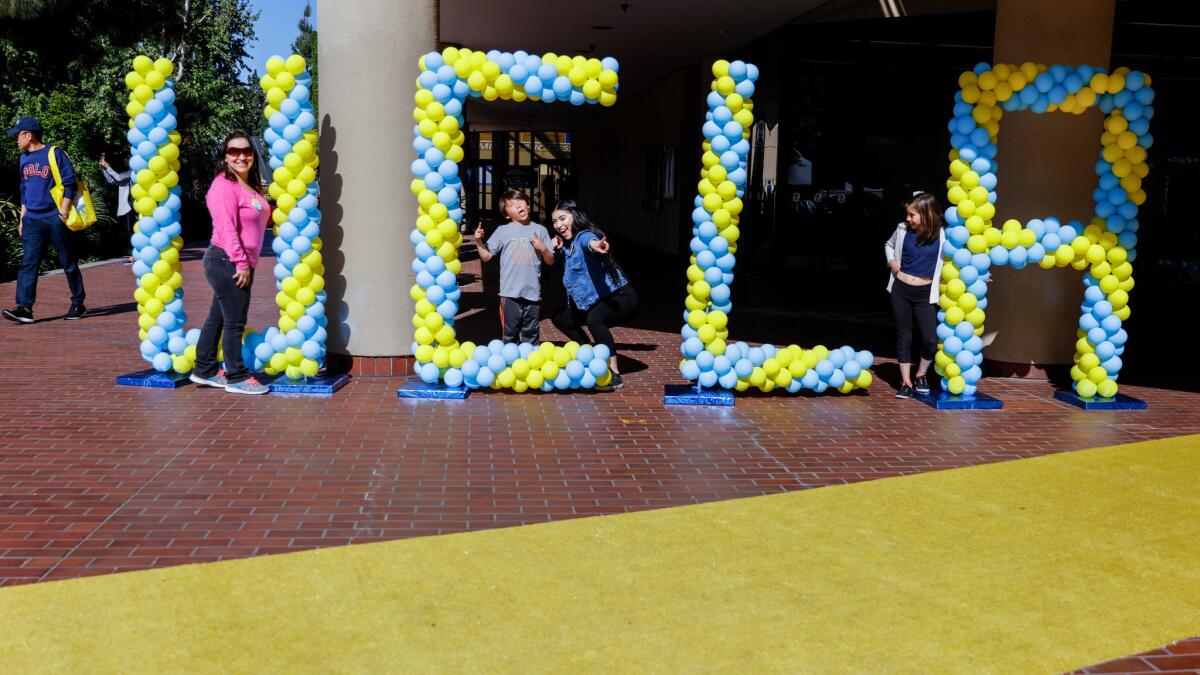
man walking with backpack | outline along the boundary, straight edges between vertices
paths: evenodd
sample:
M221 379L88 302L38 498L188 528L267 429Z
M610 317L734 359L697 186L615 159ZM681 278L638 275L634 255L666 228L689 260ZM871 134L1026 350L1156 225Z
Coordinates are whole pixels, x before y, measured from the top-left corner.
M83 278L75 258L70 248L66 223L76 193L76 173L68 157L61 149L45 145L41 140L42 126L36 118L24 116L7 134L15 136L22 154L20 160L21 182L21 213L19 229L23 247L23 257L16 290L16 307L1 311L4 318L20 323L32 323L39 265L48 244L54 244L71 292L72 303L65 319L80 319L86 314ZM57 164L63 190L62 201L55 200L50 191L57 185L51 163Z

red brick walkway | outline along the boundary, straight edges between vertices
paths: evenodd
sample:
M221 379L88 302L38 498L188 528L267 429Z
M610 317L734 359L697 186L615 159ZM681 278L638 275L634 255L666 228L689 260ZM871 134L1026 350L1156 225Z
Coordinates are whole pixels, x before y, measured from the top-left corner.
M1200 394L1125 386L1121 390L1151 403L1145 412L1086 413L1053 400L1046 383L989 380L983 390L1006 401L1003 411L934 412L913 401L897 401L884 381L874 384L868 395L812 397L741 397L733 410L662 406L662 386L677 381L678 333L646 327L617 330L628 386L610 394L537 395L473 394L466 402L397 400L398 378L358 378L332 398L239 397L189 386L173 392L116 387L115 375L141 370L130 268L111 263L84 270L93 317L74 322L57 321L68 306L62 275L42 278L34 326L0 325L0 585L14 584L663 507L801 489L1200 432ZM1196 667L1200 642L1194 641L1109 665L1109 672ZM201 323L210 297L195 255L184 265L191 327ZM273 321L273 287L264 276L256 286L250 324L262 329ZM677 305L681 289L640 287L646 307ZM0 299L8 307L12 283L0 285ZM559 337L545 321L545 334Z

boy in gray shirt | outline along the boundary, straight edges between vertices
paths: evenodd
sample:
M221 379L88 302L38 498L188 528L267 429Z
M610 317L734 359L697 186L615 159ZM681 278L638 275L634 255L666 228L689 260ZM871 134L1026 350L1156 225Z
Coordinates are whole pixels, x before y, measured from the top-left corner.
M481 223L475 232L475 241L482 262L486 263L499 254L501 263L500 278L500 299L503 341L537 344L539 337L540 270L542 261L551 266L554 261L552 240L545 227L529 220L530 199L521 190L509 189L501 197L500 210L511 221L497 228L484 243L484 230Z

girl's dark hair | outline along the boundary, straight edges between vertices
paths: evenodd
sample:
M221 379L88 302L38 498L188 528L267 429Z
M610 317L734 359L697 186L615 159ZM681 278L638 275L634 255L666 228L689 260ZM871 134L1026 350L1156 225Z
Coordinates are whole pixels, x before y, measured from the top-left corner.
M553 210L571 213L573 222L571 226L573 237L584 231L590 231L599 239L604 239L606 235L588 216L584 211L579 208L574 200L567 199L557 203ZM620 265L610 253L601 254L607 272L614 283L618 282L623 273Z
M254 160L247 178L247 182L252 189L261 193L263 189L260 179L258 154L253 139L247 132L236 130L226 136L221 146L219 158L215 168L215 173L235 182L239 179L226 162L227 157L226 152L231 140L244 139L249 143Z
M944 226L942 215L936 197L930 193L920 192L911 197L905 204L906 208L912 206L920 216L920 225L916 229L918 236L918 241L923 244L927 244L938 239L939 230Z

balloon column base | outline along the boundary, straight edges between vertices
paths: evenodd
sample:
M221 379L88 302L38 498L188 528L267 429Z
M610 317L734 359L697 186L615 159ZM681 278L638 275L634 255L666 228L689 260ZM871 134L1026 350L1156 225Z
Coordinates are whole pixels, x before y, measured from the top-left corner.
M1069 390L1059 390L1054 393L1054 398L1085 410L1131 410L1148 408L1148 404L1144 401L1120 394L1109 398L1097 396L1090 398L1082 398L1076 392Z
M116 385L149 388L176 389L189 383L189 374L181 374L174 372L162 372L152 369L148 369L138 372L116 377Z
M983 394L976 394L969 396L956 395L941 391L933 391L928 394L918 393L914 395L916 399L929 406L939 410L964 410L999 409L1003 407L1003 401Z
M291 379L282 374L269 381L268 386L271 394L312 395L331 395L347 384L351 377L347 374L321 374L296 380Z
M705 388L694 385L679 385L666 385L664 389L664 404L671 405L697 405L731 407L735 405L735 398L732 392L725 389Z
M414 377L408 379L397 391L398 398L415 399L467 399L468 391L465 386L450 387L441 382L435 383L427 383L419 378Z

